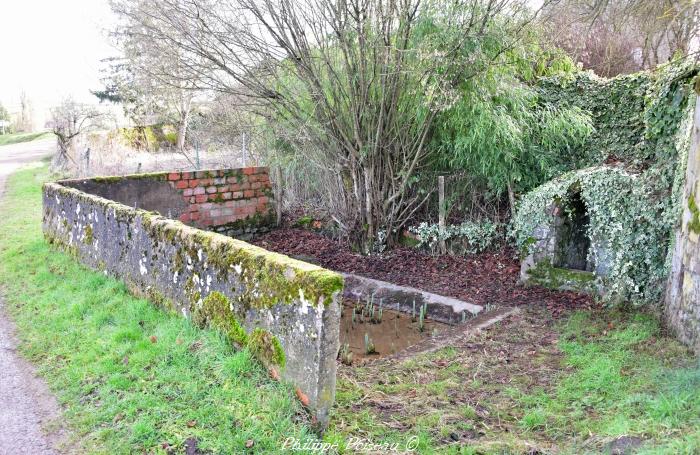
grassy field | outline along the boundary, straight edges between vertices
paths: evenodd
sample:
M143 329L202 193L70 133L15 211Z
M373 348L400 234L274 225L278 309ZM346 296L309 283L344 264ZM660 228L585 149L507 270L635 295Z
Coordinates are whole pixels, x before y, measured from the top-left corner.
M324 441L338 446L340 453L355 453L363 443L386 444L374 448L403 450L408 442L419 453L600 453L625 444L637 447L635 453L700 453L700 367L686 349L667 335L652 316L633 312L604 311L574 314L554 321L544 309L529 308L452 348L401 363L388 362L381 366L339 367L337 405ZM184 320L155 309L148 301L131 297L121 283L80 266L70 256L51 250L41 237L40 184L47 176L45 167L22 171L10 179L5 201L0 206L0 285L21 337L21 352L37 365L62 404L73 435L70 443L87 453L183 453L194 441L204 453L279 453L288 436L303 441L315 441L308 428L308 419L289 388L271 380L246 351L235 351L215 332L197 329Z
M42 238L40 183L47 178L45 167L23 171L10 178L5 199L0 205L0 285L10 313L18 327L22 354L36 364L65 409L65 416L73 432L71 444L88 453L184 453L186 441L209 453L275 453L287 437L310 438L306 417L291 389L271 380L247 350L235 351L217 333L198 329L180 317L159 311L147 301L132 297L120 282L83 268L69 256L51 250Z
M20 133L0 135L0 146L13 144L33 141L36 140L51 137L52 133L48 132L40 132L36 133Z

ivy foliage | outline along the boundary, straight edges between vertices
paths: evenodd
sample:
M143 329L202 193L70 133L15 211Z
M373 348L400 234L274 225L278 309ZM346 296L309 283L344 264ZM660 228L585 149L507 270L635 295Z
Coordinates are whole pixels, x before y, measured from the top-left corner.
M432 224L425 222L420 223L418 226L410 227L409 231L415 235L419 243L418 246L427 248L433 253L438 252L437 247L441 240L460 243L460 252L468 254L475 254L486 250L502 239L503 225L499 223L488 220L482 220L478 222L470 221L466 221L458 225L449 225L442 228L437 224Z
M587 233L591 241L589 260L595 263L606 261L609 272L606 277L598 277L606 290L605 299L609 301L627 301L638 305L660 301L668 271L668 255L673 230L678 224L682 205L681 192L689 143L694 98L690 98L692 79L699 71L693 62L675 61L653 72L644 72L608 80L586 73L545 78L539 88L541 101L579 108L591 116L595 130L581 147L574 150L567 165L574 170L535 189L521 199L511 226L517 244L526 254L533 244L532 234L537 227L550 224L545 208L554 202L566 205L567 195L573 187L579 191L590 217ZM608 252L606 258L596 257L602 251Z

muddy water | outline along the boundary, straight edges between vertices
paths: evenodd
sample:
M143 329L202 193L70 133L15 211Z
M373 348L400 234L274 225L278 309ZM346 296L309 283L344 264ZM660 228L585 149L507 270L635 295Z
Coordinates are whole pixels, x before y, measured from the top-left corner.
M343 307L340 329L341 361L345 360L343 354L345 344L352 354L353 363L367 359L374 359L391 355L435 334L440 333L452 327L446 324L426 319L423 331L419 329L418 310L414 321L411 314L402 313L392 310L382 309L382 315L381 322L377 321L378 317L378 308L375 308L374 323L365 308L363 317L361 305L345 300ZM370 343L374 345L375 353L368 353L365 334ZM353 324L353 308L356 310Z

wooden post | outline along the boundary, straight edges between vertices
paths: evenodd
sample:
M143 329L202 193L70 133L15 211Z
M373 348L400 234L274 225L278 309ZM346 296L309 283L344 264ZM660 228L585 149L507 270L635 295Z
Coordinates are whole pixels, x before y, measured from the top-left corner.
M446 244L445 240L442 236L445 231L446 225L446 215L445 192L445 187L444 176L438 176L438 186L439 208L439 226L441 234L441 237L439 241L440 254L446 254Z
M275 195L276 217L276 225L280 227L282 220L282 208L283 192L282 171L280 165L274 167L274 179L276 190Z

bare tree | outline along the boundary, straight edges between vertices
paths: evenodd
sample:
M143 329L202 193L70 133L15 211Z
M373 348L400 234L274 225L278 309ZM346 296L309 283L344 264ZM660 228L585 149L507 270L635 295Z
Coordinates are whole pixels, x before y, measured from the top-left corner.
M74 140L79 135L100 127L105 115L93 106L74 101L70 96L62 101L60 105L51 109L52 123L52 132L56 136L58 149L53 161L53 167L60 169L66 166L69 161L73 161L70 155Z
M458 93L453 89L459 81L476 76L508 49L507 43L495 50L483 45L488 37L509 41L535 16L522 0L123 0L114 3L116 11L140 24L141 38L165 43L174 48L190 80L196 80L199 87L243 97L252 108L269 121L299 132L306 139L301 145L313 144L320 155L309 156L334 174L343 211L334 216L341 229L353 236L367 252L382 229L392 237L428 197L411 190L418 171L425 165L430 131L436 113L450 105Z
M551 4L548 12L549 22L546 29L554 44L564 49L586 68L604 76L612 76L656 67L678 55L688 55L691 41L697 38L700 28L700 3L696 0L622 0L618 1L602 0L564 0Z
M177 127L177 149L184 152L193 105L196 94L195 84L182 67L179 49L168 42L154 39L148 34L152 20L143 10L132 10L133 14L123 14L118 5L114 3L114 8L121 20L112 31L112 36L123 54L119 59L108 59L110 74L106 79L107 90L94 93L100 98L123 103L128 116L138 125L148 124L156 117L163 121L173 121Z
M15 121L14 130L18 132L32 132L34 125L34 111L32 103L24 90L20 94L20 111Z

